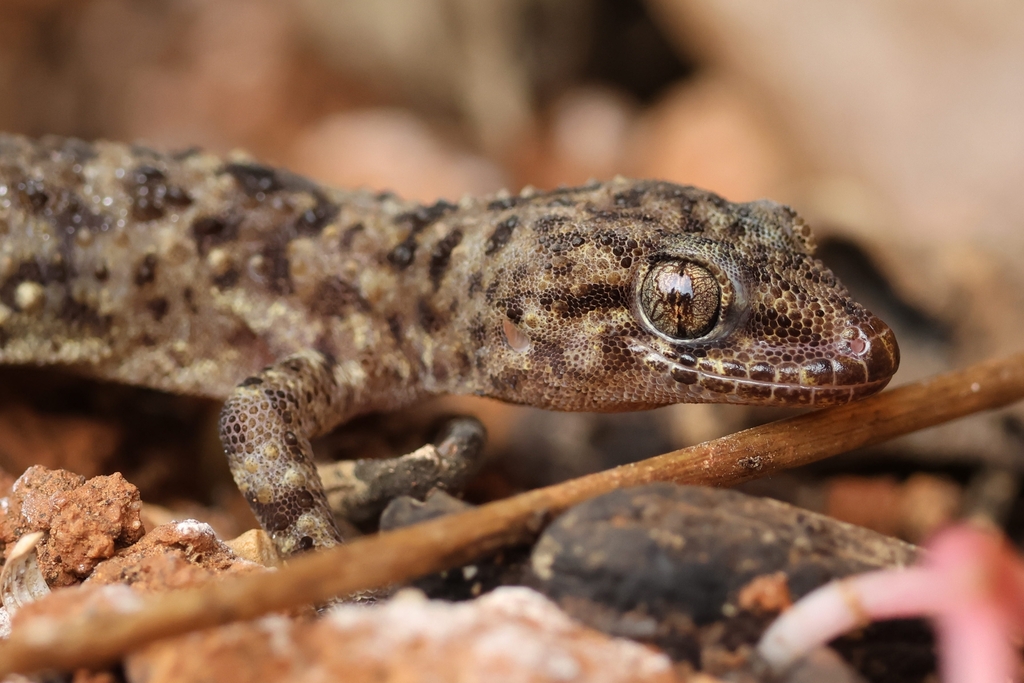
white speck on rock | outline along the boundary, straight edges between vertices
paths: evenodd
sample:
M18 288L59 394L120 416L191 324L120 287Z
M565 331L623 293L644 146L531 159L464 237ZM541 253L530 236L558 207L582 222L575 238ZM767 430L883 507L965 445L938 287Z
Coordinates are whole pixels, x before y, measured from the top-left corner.
M214 537L215 533L212 527L207 523L192 519L178 521L175 525L177 531L184 536L207 536Z

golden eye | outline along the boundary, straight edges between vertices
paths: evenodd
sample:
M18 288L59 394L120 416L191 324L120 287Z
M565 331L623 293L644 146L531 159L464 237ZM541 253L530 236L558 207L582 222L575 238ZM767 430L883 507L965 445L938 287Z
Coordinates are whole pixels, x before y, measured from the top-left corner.
M673 261L656 264L647 274L640 288L640 304L650 323L659 331L670 337L683 340L699 338L708 333L718 321L721 303L721 289L715 277L703 266L687 261Z

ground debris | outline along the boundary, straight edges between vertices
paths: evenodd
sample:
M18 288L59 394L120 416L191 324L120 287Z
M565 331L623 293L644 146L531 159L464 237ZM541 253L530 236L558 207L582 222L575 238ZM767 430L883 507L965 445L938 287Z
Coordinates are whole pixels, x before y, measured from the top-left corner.
M594 683L632 682L667 683L677 681L668 658L643 646L604 635L576 623L540 595L526 588L503 588L473 602L456 604L424 600L420 594L402 594L390 603L368 608L354 605L339 607L321 621L294 621L275 616L196 633L154 644L127 658L125 670L129 683L182 683L201 680L264 681L344 680L353 683L376 681L505 681L532 683L578 680Z
M240 558L225 544L217 540L210 526L192 519L160 526L149 532L136 544L97 566L87 583L92 584L104 584L123 583L143 592L157 591L192 586L221 575L258 571L262 569L260 565Z
M8 546L27 533L35 531L47 532L47 537L38 545L38 560L43 576L52 588L74 584L88 576L98 563L113 556L117 551L139 540L145 531L140 517L141 503L137 489L118 474L89 479L63 470L49 470L41 466L32 466L14 483L5 510L6 514L0 517L0 541Z

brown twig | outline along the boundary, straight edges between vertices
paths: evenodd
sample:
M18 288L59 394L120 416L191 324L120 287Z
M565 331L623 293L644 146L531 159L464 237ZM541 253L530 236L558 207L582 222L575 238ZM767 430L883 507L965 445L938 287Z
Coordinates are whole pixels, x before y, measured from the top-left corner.
M281 571L221 580L195 588L146 598L138 611L87 615L55 625L52 621L22 623L0 647L0 675L49 669L65 669L102 664L156 639L236 620L252 618L271 611L378 587L462 564L512 542L525 540L537 533L546 520L570 506L613 489L658 481L727 486L882 441L979 411L1000 407L1024 398L1024 353L901 387L850 405L793 417L688 448L488 504L474 510L366 538L330 550L297 558Z

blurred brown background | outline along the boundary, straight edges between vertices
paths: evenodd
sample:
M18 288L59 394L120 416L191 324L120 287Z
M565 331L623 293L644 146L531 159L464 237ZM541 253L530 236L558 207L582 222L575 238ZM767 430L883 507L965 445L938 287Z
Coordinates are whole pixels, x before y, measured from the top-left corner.
M816 226L823 256L858 296L896 328L905 358L896 383L1024 348L1024 5L1008 0L866 0L854 3L829 0L383 0L0 0L0 129L34 135L49 133L144 142L158 148L202 147L223 153L236 147L329 184L387 189L424 201L533 185L546 188L624 173L704 186L738 202L768 196L793 205ZM1018 408L931 430L878 450L760 486L762 490L915 539L954 514L979 512L1001 523L1024 518L1016 501L1024 457L1024 410ZM731 407L689 406L609 420L484 407L507 477L526 487L712 437L773 415Z

